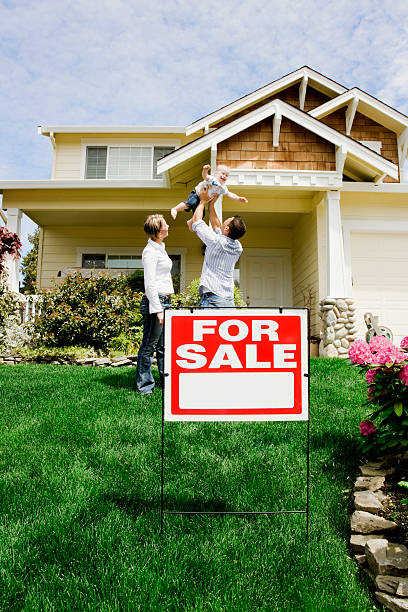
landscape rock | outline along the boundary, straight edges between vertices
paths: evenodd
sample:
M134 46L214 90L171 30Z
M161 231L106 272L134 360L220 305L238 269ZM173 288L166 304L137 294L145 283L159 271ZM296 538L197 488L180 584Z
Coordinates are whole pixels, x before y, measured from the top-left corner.
M339 299L336 301L336 305L337 307L341 312L349 310L348 309L348 305L345 300Z
M355 483L354 488L355 491L367 490L372 491L377 491L381 489L384 485L385 477L381 476L367 477L367 476L358 477Z
M377 591L375 594L377 600L393 612L404 612L408 611L408 600L391 595L390 595Z
M359 491L354 493L354 502L356 510L360 510L372 513L373 514L378 514L383 508L382 504L377 496L371 491L367 490Z
M110 364L111 362L110 358L104 357L100 357L102 358L97 358L94 363L96 367L97 366L105 366Z
M397 528L397 524L394 522L364 511L355 511L351 518L351 528L353 532L367 534L377 532L390 531Z
M386 469L384 468L371 467L374 465L378 465L376 464L369 465L368 463L358 467L359 468L362 475L363 476L375 476L384 477L387 475L394 473L395 469L391 467Z
M133 365L133 363L131 360L124 358L126 359L122 359L122 361L118 361L114 362L111 363L111 367L121 367L126 366Z
M378 575L375 580L375 584L378 589L384 591L404 597L408 597L408 580L406 577L396 576Z
M365 546L365 553L369 567L377 575L381 575L408 576L408 550L404 545L400 544L391 543L384 539L372 539L367 542Z
M374 539L385 539L385 536L377 534L370 534L366 535L356 534L352 534L350 540L350 545L352 550L359 553L363 553L365 549L365 545L369 540Z
M354 556L356 560L359 565L364 565L366 562L366 555L362 554L358 554Z

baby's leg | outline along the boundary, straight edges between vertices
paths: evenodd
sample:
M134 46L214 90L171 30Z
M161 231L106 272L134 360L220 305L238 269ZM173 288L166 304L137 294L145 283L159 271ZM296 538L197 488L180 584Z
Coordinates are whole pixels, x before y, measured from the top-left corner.
M187 210L188 208L184 201L182 202L181 202L176 206L171 209L171 215L173 219L176 219L178 212L182 210Z
M187 221L187 224L190 232L193 232L192 226L193 222L193 218L191 218L191 219Z

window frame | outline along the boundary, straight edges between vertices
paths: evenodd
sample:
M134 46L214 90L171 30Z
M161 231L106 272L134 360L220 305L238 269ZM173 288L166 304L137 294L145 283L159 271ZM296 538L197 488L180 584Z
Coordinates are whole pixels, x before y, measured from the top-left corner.
M117 138L85 138L81 140L81 163L80 178L87 181L95 181L99 180L110 181L132 181L140 183L151 182L156 185L166 185L166 177L158 178L154 178L154 148L169 147L179 148L181 145L180 139L168 138L153 139ZM139 179L107 178L109 163L109 151L110 147L130 147L151 148L151 176L143 179ZM105 178L101 179L86 178L87 150L88 147L107 147L106 169Z
M106 264L108 255L133 255L141 258L144 247L116 247L82 246L77 248L77 267L82 268L82 255L92 254L105 255L105 266ZM183 247L166 247L166 250L169 255L180 255L180 291L184 291L186 287L186 260L187 248ZM110 268L104 267L105 270L117 270L121 268Z

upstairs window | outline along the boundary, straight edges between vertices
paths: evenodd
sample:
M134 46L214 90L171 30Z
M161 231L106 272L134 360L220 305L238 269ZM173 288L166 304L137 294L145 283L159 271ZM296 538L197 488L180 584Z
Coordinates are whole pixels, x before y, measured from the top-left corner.
M174 151L175 147L165 146L156 147L152 146L87 146L85 179L120 179L125 180L162 179L161 175L157 174L157 163L159 159Z

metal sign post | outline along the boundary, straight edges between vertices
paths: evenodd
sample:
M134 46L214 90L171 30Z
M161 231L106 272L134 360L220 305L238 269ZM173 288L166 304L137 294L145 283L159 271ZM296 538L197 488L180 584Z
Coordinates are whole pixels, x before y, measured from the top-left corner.
M228 309L188 309L166 310L164 331L165 347L165 379L162 416L161 507L161 526L163 530L164 514L260 515L277 514L305 514L307 537L309 529L309 466L310 444L309 417L309 365L308 310L291 308L264 308ZM165 422L175 422L242 421L307 421L306 474L306 508L297 510L263 511L183 511L166 509L164 497Z

